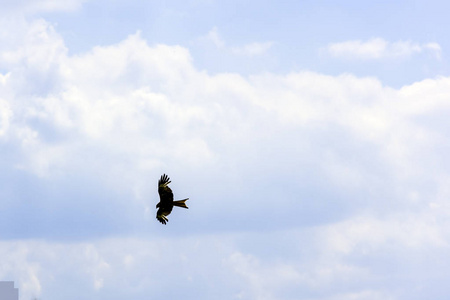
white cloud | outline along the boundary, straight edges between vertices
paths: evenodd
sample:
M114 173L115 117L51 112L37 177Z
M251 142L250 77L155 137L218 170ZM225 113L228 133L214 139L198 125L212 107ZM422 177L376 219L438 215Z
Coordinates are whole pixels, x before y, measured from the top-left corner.
M0 248L3 259L1 263L0 278L14 279L20 290L21 299L63 297L69 300L94 295L100 299L119 299L132 294L134 299L146 299L149 294L177 298L181 295L186 299L209 299L214 295L220 294L228 299L291 299L300 295L312 300L369 299L408 299L413 295L422 296L432 291L435 296L446 296L446 291L442 284L448 277L448 264L446 260L449 244L448 217L444 214L433 215L426 211L418 214L412 213L381 218L369 215L360 216L336 223L286 230L232 233L216 232L212 234L197 235L184 232L180 235L169 236L168 227L156 227L146 234L135 237L123 237L96 239L87 241L59 241L27 240L1 241ZM411 291L411 286L417 286L421 289ZM173 289L173 282L177 282L177 288Z
M442 50L440 45L437 43L428 43L422 46L424 47L422 48L427 49L435 55L436 59L440 59L441 58L441 54Z
M374 38L367 41L355 40L329 44L326 48L325 51L332 56L349 59L361 59L365 60L391 58L408 58L415 54L428 51L435 55L438 59L440 57L441 49L440 45L436 43L419 44L408 41L389 42L381 38Z
M325 231L327 235L327 240L330 244L329 247L342 254L347 255L364 252L374 252L388 248L391 250L409 249L409 251L421 251L431 248L446 248L450 246L448 239L450 232L443 226L446 222L444 216L433 215L429 210L421 214L395 214L382 220L367 216L345 221L339 224L336 224Z
M234 273L227 265L222 263L222 259L230 254L226 240L205 236L193 240L158 238L127 238L98 240L87 242L78 242L62 243L34 240L2 241L0 247L3 259L1 263L0 279L14 279L21 300L36 298L55 298L74 299L94 297L101 299L122 299L127 295L133 295L134 300L148 298L148 294L177 298L182 296L191 300L197 296L205 299L220 292L224 295L232 295L227 282ZM215 280L226 279L221 286L209 286L212 278ZM201 289L191 289L192 285L203 285ZM127 263L132 256L137 263ZM177 288L173 288L173 282L177 282Z
M16 51L6 49L3 53L14 52L16 57L5 61L12 70L2 87L5 91L4 106L9 108L2 118L3 135L9 134L21 149L22 157L15 165L45 177L75 169L101 174L107 164L110 171L103 178L125 188L144 174L156 168L180 166L192 168L226 168L249 163L249 171L259 165L255 157L265 157L270 163L259 179L270 180L270 173L285 165L284 158L289 156L299 166L309 163L334 185L351 189L363 189L368 187L367 178L376 178L386 171L401 185L428 167L420 163L425 158L436 161L427 149L445 141L437 128L429 129L414 121L418 116L446 109L445 92L448 88L448 79L444 78L422 82L396 90L382 86L378 80L344 75L333 77L310 72L291 73L287 75L265 74L245 78L237 74L219 74L213 77L194 68L188 49L161 45L150 47L137 33L118 44L96 48L82 55L68 57L64 44L51 26L41 21L32 24L22 44L17 41ZM370 160L364 159L365 154L353 159L345 147L367 147L373 150ZM326 132L333 127L344 139L323 149L320 143L332 137ZM386 170L372 169L370 162L377 159ZM298 139L290 139L282 132L292 132ZM303 176L286 167L291 176ZM42 78L49 78L44 82L38 82ZM385 181L378 178L380 186Z
M301 276L300 272L292 265L284 263L277 263L269 264L260 262L259 259L251 255L246 255L239 252L235 252L230 255L226 262L226 264L231 266L232 270L245 281L245 286L246 288L240 291L237 298L252 299L277 299L277 293L284 288L294 286L300 284L303 278Z
M266 42L262 43L252 43L245 45L241 47L234 47L231 49L233 53L241 55L253 56L265 54L272 46L274 42Z
M221 48L225 46L225 42L223 40L219 35L217 27L215 27L209 31L205 38L211 41L217 48Z
M0 56L4 71L0 81L0 126L3 175L0 188L0 197L6 216L0 220L1 235L15 240L2 242L1 278L18 280L23 299L35 296L49 299L62 295L75 298L124 299L147 299L150 292L157 298L174 298L211 299L220 292L228 299L288 299L305 294L305 299L409 299L411 295L446 294L441 285L448 277L446 260L450 238L448 228L449 205L448 122L450 79L445 77L426 80L396 89L385 86L376 78L361 78L348 74L329 76L312 72L281 74L264 73L248 77L229 73L209 74L196 68L188 49L178 46L150 45L137 33L114 45L94 48L85 54L70 56L62 39L49 23L42 21L21 24L17 38L13 33L2 36ZM172 177L175 197L191 197L189 211L173 211L168 227L155 222L156 181L163 171ZM399 45L396 53L407 54L409 47ZM421 290L411 291L410 287L419 285Z
M242 55L251 57L266 54L273 45L274 43L270 41L268 42L254 42L250 43L240 46L227 47L225 41L220 35L217 27L212 28L206 36L201 38L200 40L204 40L208 41L212 43L219 49L224 49L236 55Z
M3 135L10 134L13 147L20 147L21 158L14 165L42 176L54 176L77 170L102 174L105 167L109 170L102 178L126 189L147 172L166 167L226 170L232 166L248 165L249 174L238 172L239 176L254 176L250 170L261 168L257 157L265 157L267 170L258 175L260 180L273 180L270 174L282 167L294 178L303 174L289 168L285 161L288 157L299 166L311 163L330 184L354 190L368 188L367 178L376 178L381 186L390 178L402 186L428 168L424 156L430 163L439 159L430 154L429 148L440 151L439 146L448 142L439 128L428 128L417 122L417 118L448 108L444 96L449 87L448 79L444 78L416 83L398 90L385 87L376 79L344 75L333 77L310 72L301 72L284 75L264 74L246 78L236 74L220 74L213 76L195 69L187 48L160 45L150 47L138 33L115 45L94 48L90 53L69 57L63 42L50 25L41 21L30 25L22 44L17 41L16 51L6 49L3 53L15 52L14 59L5 60L11 71L3 87L7 96L2 100L9 112L2 116ZM323 148L322 143L336 135L342 138ZM364 158L366 147L372 151L368 160ZM347 149L363 151L355 157ZM373 160L385 170L374 168ZM288 131L298 138L289 139Z

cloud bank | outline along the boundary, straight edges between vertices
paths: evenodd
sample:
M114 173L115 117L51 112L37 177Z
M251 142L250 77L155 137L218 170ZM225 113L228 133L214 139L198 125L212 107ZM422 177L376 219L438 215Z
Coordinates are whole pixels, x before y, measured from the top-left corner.
M447 292L443 288L448 277L447 256L450 236L448 222L450 189L448 119L450 78L429 79L396 89L385 86L377 79L356 77L350 74L332 76L311 72L282 74L264 73L246 77L233 73L212 74L197 69L188 49L179 46L150 45L137 33L116 44L94 48L86 53L70 56L62 39L50 24L40 19L29 23L24 21L11 33L2 35L0 58L0 138L2 175L0 194L3 215L0 219L2 262L0 278L17 280L22 299L33 297L75 299L145 299L151 298L224 299L321 299L396 299L445 299ZM183 214L173 211L165 228L155 221L156 181L163 171L171 176L175 197L190 197L190 210Z

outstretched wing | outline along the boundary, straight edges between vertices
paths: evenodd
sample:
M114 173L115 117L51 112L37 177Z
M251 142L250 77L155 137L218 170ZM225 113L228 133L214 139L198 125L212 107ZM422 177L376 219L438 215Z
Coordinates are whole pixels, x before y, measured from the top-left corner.
M161 204L165 204L172 203L173 201L173 193L168 184L171 183L170 178L165 174L163 174L159 180L158 183L158 191L160 198L160 202Z
M164 206L166 207L161 207L158 209L156 217L160 223L161 222L163 224L167 224L165 223L169 221L168 220L167 216L171 213L172 209L172 206Z

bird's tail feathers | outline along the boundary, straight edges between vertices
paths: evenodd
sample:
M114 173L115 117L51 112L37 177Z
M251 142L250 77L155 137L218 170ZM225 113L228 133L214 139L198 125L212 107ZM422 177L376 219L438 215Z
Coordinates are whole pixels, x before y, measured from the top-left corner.
M190 199L188 198L185 199L176 201L173 201L173 205L175 206L182 207L188 209L188 208L185 203L185 202Z

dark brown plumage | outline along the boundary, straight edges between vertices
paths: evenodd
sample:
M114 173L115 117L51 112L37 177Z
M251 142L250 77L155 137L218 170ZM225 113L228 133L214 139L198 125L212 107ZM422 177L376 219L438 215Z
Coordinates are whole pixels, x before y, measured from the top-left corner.
M156 217L162 224L166 224L168 221L167 217L171 212L174 206L182 207L188 209L185 203L189 198L183 199L184 200L173 201L173 195L172 191L168 185L171 182L169 177L164 173L158 181L158 191L160 198L160 202L156 206L156 208L160 208L157 211Z

